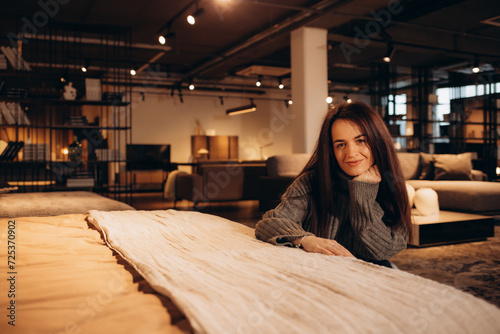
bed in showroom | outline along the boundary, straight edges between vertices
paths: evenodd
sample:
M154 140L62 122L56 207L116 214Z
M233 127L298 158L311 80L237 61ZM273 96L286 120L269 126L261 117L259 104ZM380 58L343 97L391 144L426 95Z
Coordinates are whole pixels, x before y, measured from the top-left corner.
M354 259L307 253L300 249L274 246L257 240L251 228L216 216L189 211L92 210L85 214L77 213L40 217L12 217L0 219L1 242L0 249L0 271L1 333L173 333L186 332L209 333L402 333L472 333L498 333L500 329L500 309L482 300L448 286L398 270L382 267Z

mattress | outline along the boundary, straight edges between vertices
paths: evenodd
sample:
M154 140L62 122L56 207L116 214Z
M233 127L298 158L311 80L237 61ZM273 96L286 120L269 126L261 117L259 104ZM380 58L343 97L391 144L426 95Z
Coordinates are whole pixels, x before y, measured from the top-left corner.
M92 192L82 191L65 191L61 192L43 192L21 193L14 193L0 194L0 218L21 217L37 216L38 217L53 216L65 214L84 214L91 210L117 211L120 210L133 210L133 208L127 204Z
M188 321L171 300L153 291L150 286L131 266L105 244L98 231L89 227L84 214L73 214L51 217L31 217L11 219L0 219L1 240L0 245L0 304L3 308L0 312L0 333L91 333L95 334L130 333L184 333L192 331ZM11 241L11 251L15 258L8 258L8 241ZM7 310L7 305L14 301L14 310ZM15 327L7 322L14 321Z
M304 252L300 249L276 246L256 240L251 228L213 215L173 210L149 211L91 211L87 214L72 214L47 217L28 217L0 219L0 306L0 333L169 333L330 333L334 332L351 333L496 333L500 332L500 309L482 300L448 286L397 270L374 265L360 260Z
M500 309L485 301L448 286L398 270L372 264L358 259L305 252L301 249L272 245L256 239L252 228L213 215L175 210L110 212L89 211L88 221L102 232L107 244L137 269L155 290L171 298L187 316L193 328L200 333L349 333L454 333L498 333L500 329Z

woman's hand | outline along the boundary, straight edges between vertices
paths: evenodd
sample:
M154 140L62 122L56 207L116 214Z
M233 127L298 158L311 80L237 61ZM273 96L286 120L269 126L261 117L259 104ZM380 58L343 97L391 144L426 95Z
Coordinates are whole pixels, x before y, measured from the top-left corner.
M380 173L377 166L373 164L370 168L361 174L353 178L353 180L357 181L361 181L371 183L379 183L381 182L381 178Z
M305 251L310 252L314 252L329 255L333 255L350 257L354 257L347 249L334 240L322 238L314 236L307 236L303 238L298 239L297 240L297 244L302 239L302 246Z

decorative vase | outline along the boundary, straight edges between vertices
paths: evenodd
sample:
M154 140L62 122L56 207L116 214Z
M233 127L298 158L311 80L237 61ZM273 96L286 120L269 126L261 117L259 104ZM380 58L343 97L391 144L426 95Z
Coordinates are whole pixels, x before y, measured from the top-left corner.
M73 162L82 160L82 154L83 150L82 149L82 145L78 140L77 136L74 136L74 140L68 147L68 155L69 159Z
M73 83L69 81L68 85L64 86L63 99L66 100L75 100L76 98L77 92L76 88L73 87Z

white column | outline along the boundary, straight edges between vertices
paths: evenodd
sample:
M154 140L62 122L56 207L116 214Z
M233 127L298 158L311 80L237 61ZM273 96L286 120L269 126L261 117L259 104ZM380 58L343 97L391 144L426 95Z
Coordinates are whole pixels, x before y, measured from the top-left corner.
M291 66L293 113L296 117L293 120L293 125L294 132L292 149L293 147L293 153L312 153L316 144L319 133L322 120L328 107L326 100L328 93L327 43L327 29L304 27L291 32Z

